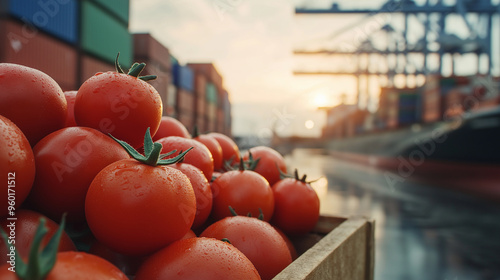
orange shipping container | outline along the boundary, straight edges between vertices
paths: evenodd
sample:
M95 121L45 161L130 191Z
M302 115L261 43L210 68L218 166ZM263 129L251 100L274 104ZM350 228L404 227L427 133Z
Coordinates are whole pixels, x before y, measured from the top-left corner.
M49 75L60 85L63 90L73 90L77 89L77 54L76 50L67 44L48 36L41 31L34 29L28 25L19 23L13 20L0 19L0 35L3 39L0 44L0 62L21 64L29 67L37 69Z

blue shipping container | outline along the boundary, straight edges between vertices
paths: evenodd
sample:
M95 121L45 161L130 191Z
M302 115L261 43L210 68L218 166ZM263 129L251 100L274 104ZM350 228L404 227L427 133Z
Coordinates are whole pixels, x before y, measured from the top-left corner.
M177 64L173 64L174 85L178 87L186 90L190 92L193 92L194 88L194 73L192 69L190 67Z
M67 0L63 1L53 0L41 0L37 1L29 0L10 0L8 3L8 12L14 16L26 22L36 28L42 30L63 40L70 43L76 44L78 40L78 24L79 20L78 15L78 0Z

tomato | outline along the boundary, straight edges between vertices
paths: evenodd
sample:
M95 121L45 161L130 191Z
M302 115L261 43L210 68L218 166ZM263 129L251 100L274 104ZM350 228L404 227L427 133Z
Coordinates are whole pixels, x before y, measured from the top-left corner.
M191 230L190 230L180 239L187 239L195 237L197 237L197 235Z
M97 256L82 252L62 252L57 254L57 259L55 265L44 280L85 280L89 279L98 280L128 280L128 277L116 267L107 261ZM6 264L0 267L0 279L5 280L19 280L15 273L8 270L11 264Z
M287 169L285 161L282 155L275 150L269 147L263 146L258 146L250 149L243 157L245 161L249 160L250 153L255 161L259 160L253 170L266 178L271 186L275 183L280 180L280 171L285 174L287 173Z
M52 132L64 127L67 113L67 104L61 87L48 75L36 69L20 65L7 63L0 63L0 114L14 122L22 130L32 147L45 136Z
M160 125L156 133L153 138L154 142L155 141L162 138L170 136L177 136L187 138L191 138L191 136L186 127L181 122L174 118L169 116L162 116Z
M271 223L275 225L289 235L302 235L312 230L318 221L320 214L320 202L317 194L313 188L305 180L305 176L299 180L297 172L295 178L286 178L279 181L272 186L275 200L275 208Z
M104 167L118 160L129 158L128 154L121 146L106 135L94 129L85 127L68 127L52 133L42 139L34 148L34 155L37 170L32 190L28 198L30 206L53 219L60 219L63 213L68 213L68 220L74 222L82 222L85 218L84 210L86 193L93 179Z
M212 176L213 170L213 160L212 155L208 149L205 145L195 140L176 136L170 136L157 140L156 143L162 144L163 148L162 152L166 153L173 150L181 151L185 151L190 148L193 147L193 148L185 157L183 161L184 163L188 163L193 165L200 169L208 180L210 181Z
M246 280L261 279L255 267L245 255L233 246L225 242L211 238L192 238L180 240L161 250L153 255L144 262L136 275L135 280L168 279L199 280L197 279L214 280L226 279L237 280Z
M42 239L42 245L46 246L50 239L58 229L59 225L55 222L49 219L40 213L24 209L19 209L16 213L16 219L14 223L15 227L15 233L12 235L11 231L13 228L8 227L13 221L7 220L5 217L0 223L1 227L7 234L9 236L15 236L14 243L7 245L9 246L14 245L18 253L24 260L28 260L29 253L39 222L41 218L45 219L48 232ZM58 248L58 252L69 251L76 251L76 248L73 242L67 234L63 232ZM8 255L10 251L3 240L0 243L0 262L5 263L12 258Z
M137 70L133 67L128 74L113 72L98 73L91 77L82 84L78 91L76 98L74 111L76 123L80 126L84 126L91 127L125 141L135 148L139 148L143 143L143 136L147 128L150 128L151 134L155 134L160 124L162 115L162 102L159 94L153 86L137 77Z
M30 192L35 176L35 165L33 152L27 139L19 128L10 120L0 115L0 179L2 183L0 186L1 195L0 196L0 217L12 213L10 217L24 201Z
M292 262L290 251L285 241L279 233L268 223L255 218L243 216L234 216L232 217L227 217L211 225L200 234L201 237L210 237L218 239L226 238L252 262L259 273L262 279L271 279Z
M184 173L189 179L194 191L196 199L196 215L193 223L192 228L197 228L204 224L210 214L212 207L213 200L212 193L209 182L208 181L200 169L190 164L184 163L178 163L171 166L177 169Z
M221 147L222 151L222 156L223 166L225 162L227 162L232 165L233 164L237 164L240 160L240 152L238 147L236 143L229 137L221 133L213 132L207 135L211 136L216 139L219 143ZM224 166L222 170L225 170Z
M67 102L67 115L65 125L65 127L68 127L77 126L74 115L74 106L76 98L77 91L75 90L73 91L66 91L64 92L65 98Z
M214 170L222 170L223 165L222 154L222 149L218 141L213 137L209 135L205 134L200 134L195 136L194 135L193 139L202 143L208 148L212 155L213 160L214 164Z
M148 129L146 133L144 145L145 156L140 154L123 141L118 141L134 157L110 164L99 172L92 182L88 190L85 202L85 211L88 224L95 237L106 246L119 253L127 255L142 255L151 253L183 237L192 226L196 212L196 200L194 191L188 177L180 171L166 165L175 163L184 157L188 150L175 158L166 160L159 154L163 147L158 143L153 143Z
M256 172L249 170L232 170L224 173L212 182L212 190L214 199L213 202L212 216L216 221L228 216L232 216L228 206L231 206L238 213L242 215L249 213L255 217L259 216L261 210L266 221L270 220L274 210L274 200L273 193L269 184L265 178Z
M272 227L279 233L286 243L287 246L289 250L293 261L298 258L298 254L296 249L295 246L291 240L283 231L278 228L274 226Z

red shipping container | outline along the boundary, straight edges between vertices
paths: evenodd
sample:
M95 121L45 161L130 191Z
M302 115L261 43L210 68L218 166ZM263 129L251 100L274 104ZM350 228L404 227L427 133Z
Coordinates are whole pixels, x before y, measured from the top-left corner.
M115 69L114 65L108 63L98 59L92 57L87 55L82 55L81 58L81 73L80 80L82 84L85 80L86 80L94 75L99 72L114 71L115 71Z
M3 39L0 45L0 62L21 64L33 68L37 69L49 75L60 85L63 90L74 90L78 88L77 81L77 60L78 56L76 50L67 44L46 35L42 31L33 29L28 25L24 25L12 20L2 19L0 22L0 35Z
M154 63L158 63L159 70L170 73L172 68L170 58L170 54L169 50L152 36L148 33L140 33L136 34L133 34L134 48L134 57L135 61L139 62L143 62L148 61Z
M203 75L195 72L195 77L194 81L195 85L194 86L195 90L195 94L197 98L205 98L206 84L206 80L207 82L206 76Z
M190 92L185 89L181 88L177 88L177 110L179 115L182 111L194 112L195 106L195 101L193 93Z
M216 85L216 87L222 89L222 77L212 63L188 63L188 66L196 72L194 73L199 73L203 75L210 81Z
M178 112L178 116L177 119L186 127L189 132L192 132L194 128L194 112L192 111L183 110L185 111Z

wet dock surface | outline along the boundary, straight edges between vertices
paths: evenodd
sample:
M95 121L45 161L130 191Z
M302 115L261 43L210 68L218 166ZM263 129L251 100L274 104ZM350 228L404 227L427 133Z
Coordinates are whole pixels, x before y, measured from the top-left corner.
M375 219L375 240L376 244L375 261L375 280L477 280L500 279L500 205L477 197L449 189L412 182L408 180L394 186L387 181L384 172L365 166L338 160L328 155L323 150L297 149L285 157L289 167L298 169L300 174L307 173L310 180L323 177L312 185L321 197L321 213L341 216L362 215Z

